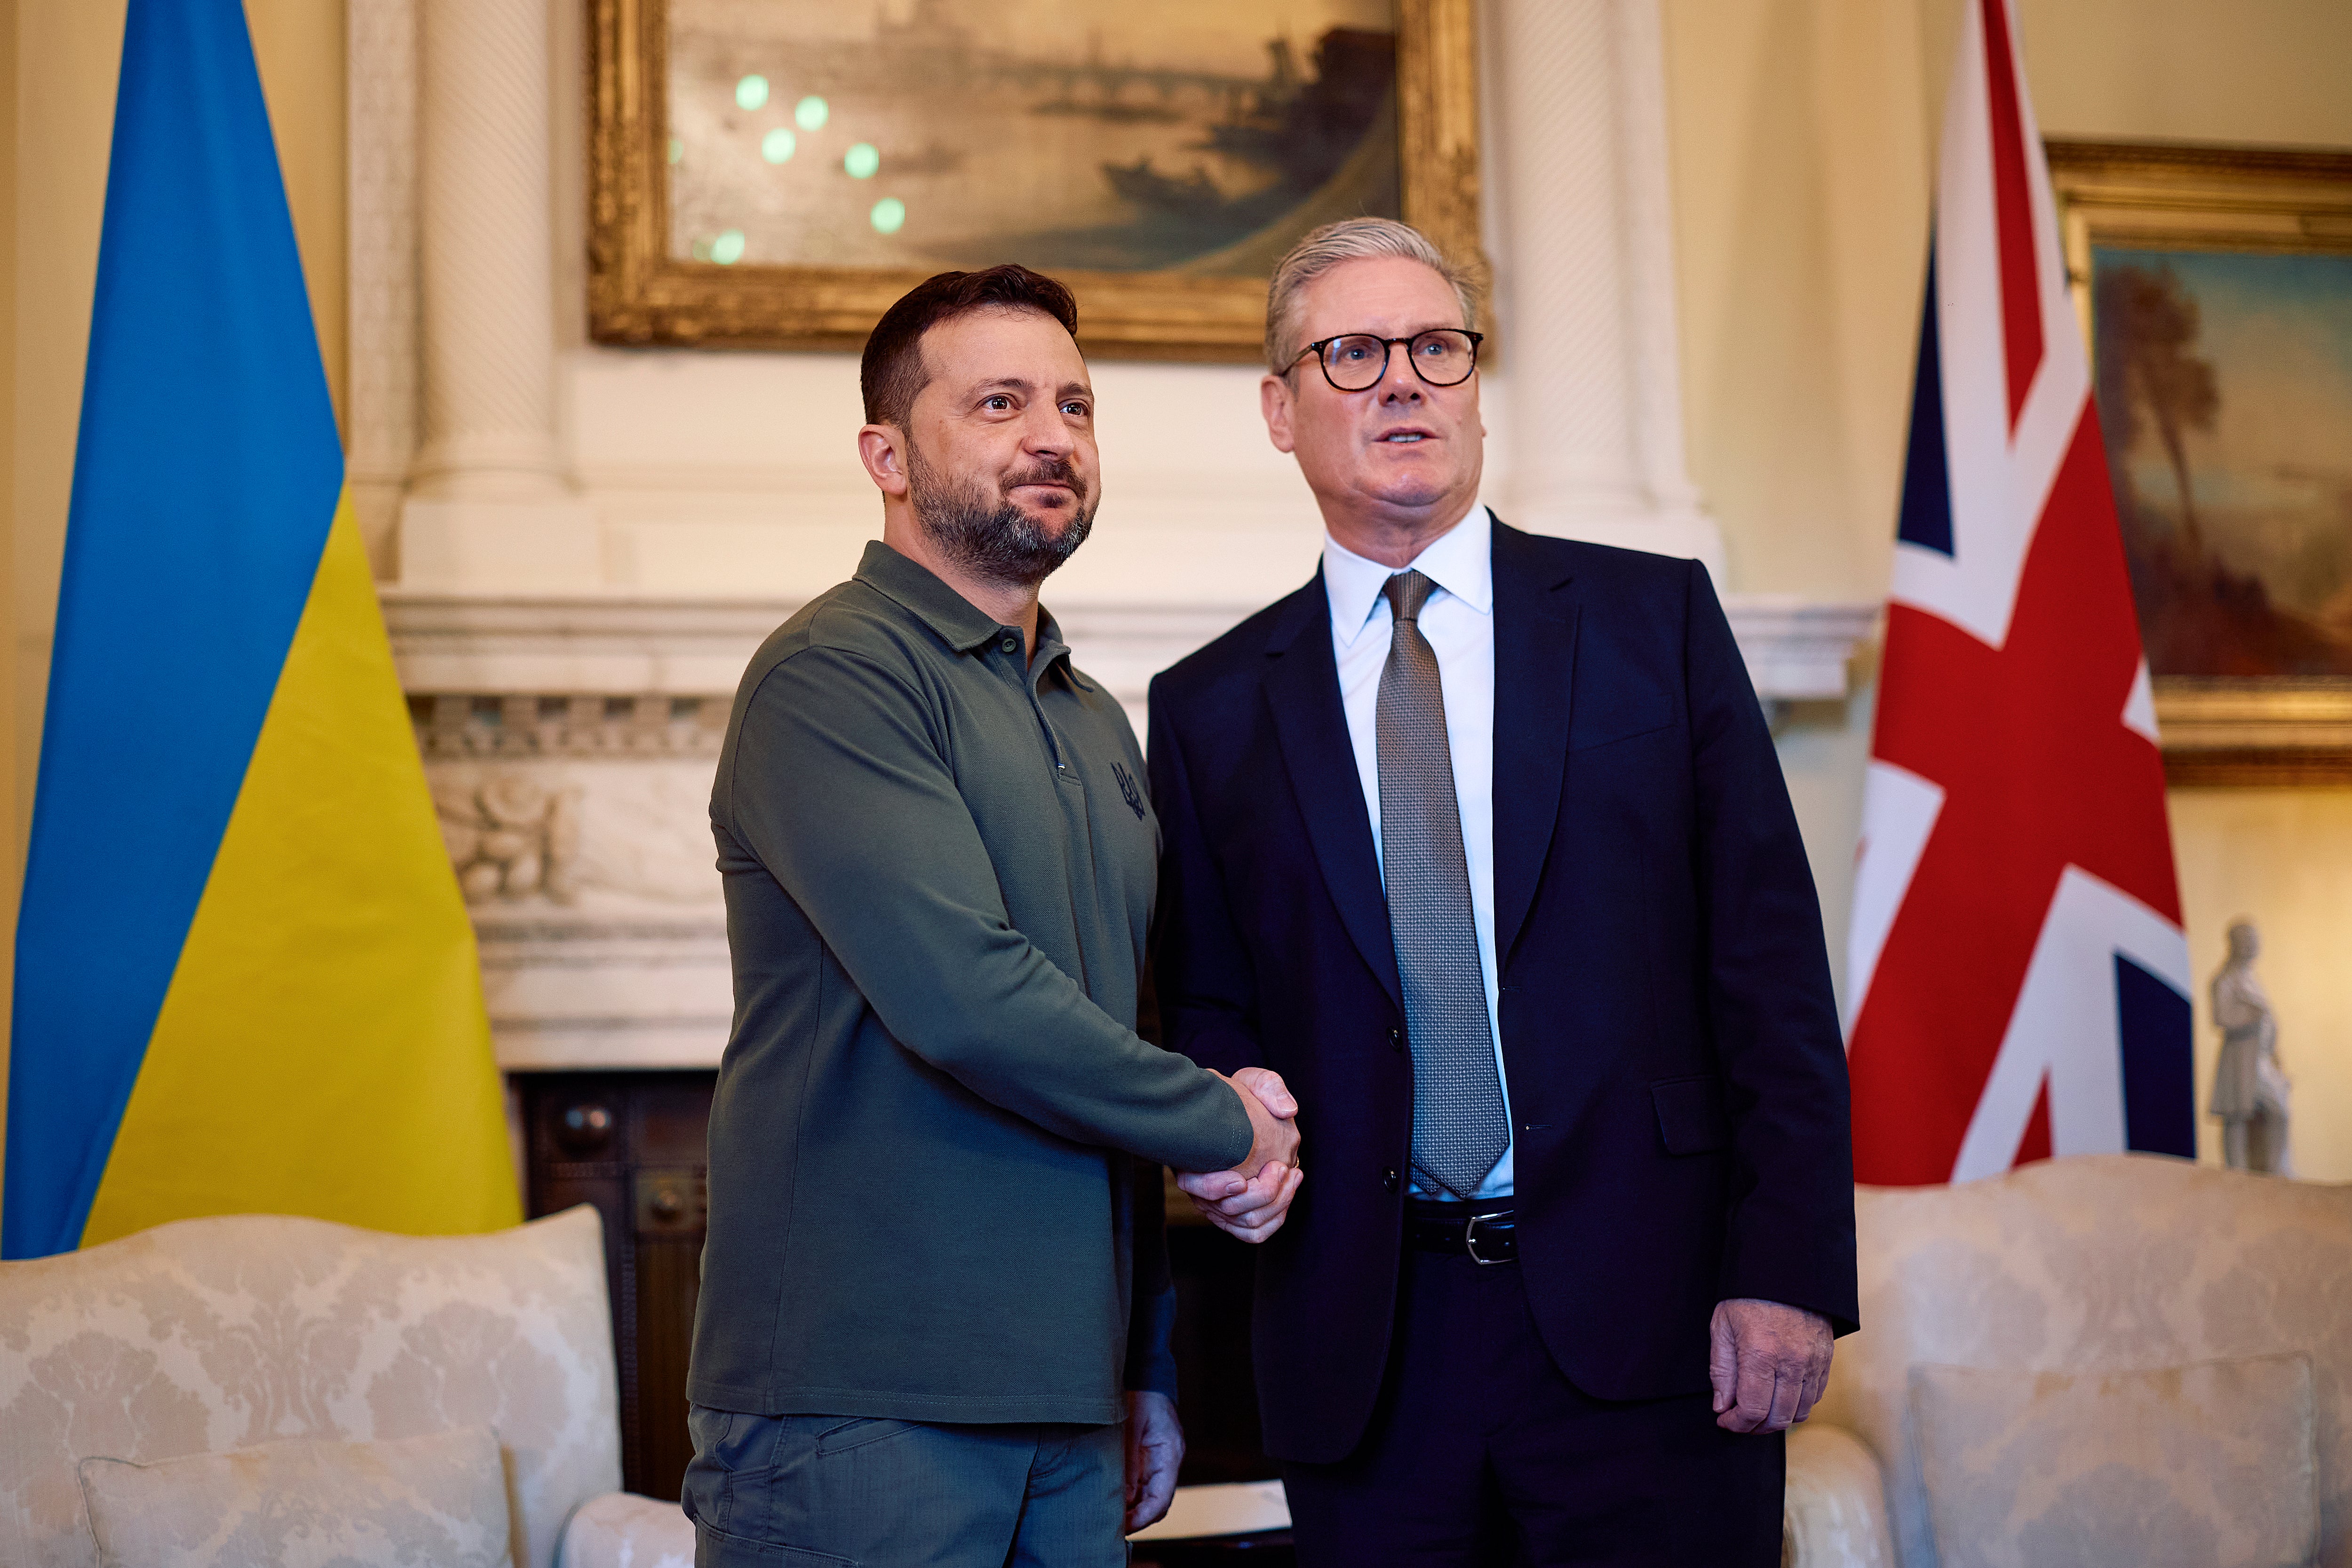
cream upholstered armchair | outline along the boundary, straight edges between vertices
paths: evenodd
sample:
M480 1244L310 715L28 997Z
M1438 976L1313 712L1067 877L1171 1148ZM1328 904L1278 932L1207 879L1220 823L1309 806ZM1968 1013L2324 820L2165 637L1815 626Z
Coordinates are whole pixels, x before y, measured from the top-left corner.
M676 1505L621 1495L616 1386L599 1218L584 1207L499 1233L413 1239L289 1217L240 1216L181 1221L74 1254L0 1265L0 1561L15 1568L80 1568L135 1553L100 1546L86 1498L101 1493L89 1463L138 1485L207 1454L230 1466L291 1451L318 1476L320 1450L404 1453L473 1434L476 1475L464 1479L498 1539L475 1554L420 1554L399 1538L405 1507L453 1529L448 1498L307 1497L313 1523L272 1520L268 1528L316 1531L362 1513L387 1561L509 1561L519 1568L585 1568L633 1560L637 1568L685 1568L692 1535ZM203 1528L232 1545L196 1560L234 1562L256 1551L255 1523L208 1518ZM227 1471L217 1467L172 1482L213 1511ZM128 1511L154 1513L152 1486Z
M1790 1441L1786 1560L1805 1568L1972 1568L1979 1563L2352 1563L2352 1187L2302 1184L2145 1155L2061 1159L1961 1186L1857 1190L1863 1331L1839 1344L1824 1401Z

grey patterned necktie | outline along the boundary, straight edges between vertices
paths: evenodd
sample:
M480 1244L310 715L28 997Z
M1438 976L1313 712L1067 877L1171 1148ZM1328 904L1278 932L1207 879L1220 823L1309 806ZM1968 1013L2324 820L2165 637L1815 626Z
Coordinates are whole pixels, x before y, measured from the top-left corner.
M1394 615L1391 646L1378 686L1377 738L1383 873L1414 1072L1413 1166L1425 1181L1466 1199L1473 1195L1507 1148L1508 1129L1488 1015L1436 656L1416 622L1434 585L1419 570L1390 576L1383 590Z

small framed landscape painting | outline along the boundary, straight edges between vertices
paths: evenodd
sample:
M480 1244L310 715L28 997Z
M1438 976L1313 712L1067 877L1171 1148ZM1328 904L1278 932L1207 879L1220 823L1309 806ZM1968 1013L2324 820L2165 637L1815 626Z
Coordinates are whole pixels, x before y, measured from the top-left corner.
M1317 224L1356 214L1406 216L1479 273L1473 0L1189 0L1180 6L1120 0L591 0L591 333L598 341L796 348L855 348L895 298L929 274L1014 260L1064 278L1079 294L1082 338L1090 352L1184 359L1248 359L1260 342L1265 280L1280 254Z
M2151 673L2168 774L2176 784L2352 784L2352 153L2053 141L2048 149L2072 277L2092 343L2095 391Z

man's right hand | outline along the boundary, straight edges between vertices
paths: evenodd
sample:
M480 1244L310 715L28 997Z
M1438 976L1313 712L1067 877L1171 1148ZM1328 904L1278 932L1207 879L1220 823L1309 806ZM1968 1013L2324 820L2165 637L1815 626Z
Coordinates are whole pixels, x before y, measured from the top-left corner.
M1299 1136L1294 1121L1298 1108L1279 1075L1264 1068L1246 1068L1224 1081L1235 1090L1250 1120L1254 1139L1251 1150L1235 1169L1214 1173L1179 1173L1176 1184L1193 1199L1196 1207L1213 1225L1246 1242L1262 1242L1279 1228L1304 1177L1298 1166Z

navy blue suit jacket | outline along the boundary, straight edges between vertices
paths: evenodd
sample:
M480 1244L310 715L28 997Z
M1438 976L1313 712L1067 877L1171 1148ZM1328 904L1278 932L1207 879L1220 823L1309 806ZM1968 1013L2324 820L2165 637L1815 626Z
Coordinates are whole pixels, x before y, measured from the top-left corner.
M1707 574L1697 563L1497 528L1493 536L1496 632L1495 888L1500 1030L1513 1112L1521 1269L1546 1346L1578 1387L1604 1399L1651 1398L1706 1390L1709 1316L1718 1300L1752 1296L1808 1308L1851 1330L1857 1315L1847 1083L1814 887L1767 724ZM1412 1131L1412 1062L1371 830L1342 709L1326 594L1319 576L1158 677L1150 689L1150 771L1165 838L1155 957L1166 1044L1208 1066L1275 1068L1299 1098L1306 1180L1285 1228L1259 1251L1253 1334L1267 1451L1286 1460L1336 1461L1365 1431L1390 1351Z

